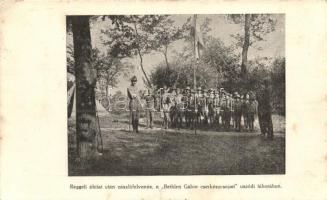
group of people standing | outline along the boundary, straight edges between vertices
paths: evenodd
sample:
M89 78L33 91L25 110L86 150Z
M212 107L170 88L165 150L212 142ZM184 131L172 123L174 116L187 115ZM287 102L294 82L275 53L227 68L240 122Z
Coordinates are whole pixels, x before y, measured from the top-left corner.
M252 92L248 92L242 95L237 92L231 93L227 92L224 88L214 89L204 89L199 87L195 90L188 87L182 89L173 87L169 88L166 86L155 91L149 89L144 96L139 97L137 88L135 86L137 79L134 75L131 80L131 86L127 88L127 92L129 99L129 107L131 114L131 123L133 127L133 131L138 132L138 123L141 98L145 101L143 108L146 114L147 124L148 129L153 127L154 112L159 112L162 120L162 126L164 129L171 128L190 128L190 129L206 127L213 127L219 130L228 131L232 129L236 131L254 131L254 125L255 115L258 114L260 128L262 133L272 139L272 132L271 111L269 95L264 89L256 95Z

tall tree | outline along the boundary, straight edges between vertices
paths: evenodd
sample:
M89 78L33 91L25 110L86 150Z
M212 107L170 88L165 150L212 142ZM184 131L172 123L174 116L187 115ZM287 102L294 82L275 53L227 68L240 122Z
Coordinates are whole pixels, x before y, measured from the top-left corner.
M265 14L232 14L227 17L233 22L237 24L241 24L244 28L244 35L236 34L232 35L237 41L237 45L242 48L242 52L241 73L241 77L246 78L247 76L248 58L247 56L249 47L255 43L255 42L264 40L264 35L271 32L275 30L276 23L276 19L274 19L273 15Z
M238 83L239 79L238 74L236 69L237 69L239 61L239 55L235 53L235 49L231 46L227 46L219 39L212 37L208 37L207 45L202 57L203 63L202 67L210 68L214 69L214 74L216 74L216 78L214 78L215 82L215 86L224 87L231 91L235 88Z
M89 16L71 16L72 28L73 35L74 55L75 67L76 87L76 122L77 144L77 149L83 165L85 167L89 160L93 158L94 152L94 146L92 146L95 139L96 128L95 124L96 120L95 99L95 92L94 90L96 82L96 73L92 65L92 61L91 54L92 50L91 43L91 39L89 21Z
M244 32L244 39L242 51L242 57L241 70L241 74L243 77L246 76L247 72L247 59L248 49L250 45L250 19L251 15L249 14L245 14Z
M160 21L154 29L155 39L156 45L158 50L163 54L165 63L166 63L166 67L169 68L168 55L168 51L169 45L173 42L182 38L182 29L174 25L174 20L170 19L168 15L164 15Z
M147 84L150 88L152 86L149 78L145 71L143 62L145 54L149 53L157 48L157 42L155 39L155 33L154 29L160 22L167 17L164 15L133 15L127 16L117 15L115 16L108 16L113 26L112 26L107 30L103 31L104 34L109 36L107 40L103 43L110 46L111 48L110 54L114 57L119 56L123 57L132 56L139 56L140 66Z
M123 62L122 59L108 55L107 53L100 53L99 49L94 48L92 51L92 63L94 68L97 72L97 79L99 84L99 80L106 80L100 83L106 84L104 85L100 85L101 88L104 88L107 98L108 96L108 90L109 86L115 87L117 83L118 79L121 75L125 76L129 75L129 71L134 67L127 62Z

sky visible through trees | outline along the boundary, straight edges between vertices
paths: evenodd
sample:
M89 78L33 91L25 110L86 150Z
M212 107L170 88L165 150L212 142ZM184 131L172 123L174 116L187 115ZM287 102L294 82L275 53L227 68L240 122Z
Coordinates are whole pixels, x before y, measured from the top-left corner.
M248 60L252 61L260 59L271 64L276 57L285 57L285 32L284 28L285 26L284 15L275 14L271 17L276 20L275 29L271 32L263 36L264 40L256 42L250 46L248 53ZM227 15L198 15L198 23L202 24L206 18L210 20L208 26L210 30L207 34L211 37L221 40L226 47L237 46L237 39L233 35L244 35L244 24L240 23L235 23L230 20ZM106 36L103 31L107 30L113 26L109 18L103 19L99 17L92 19L90 25L92 48L98 49L102 53L107 53L108 47L104 43ZM137 55L134 55L128 58L124 58L123 62L129 65L134 66L128 75L122 73L119 75L117 84L113 91L118 90L124 91L128 85L130 75L135 74L138 78L138 85L141 89L146 87L145 86L142 80L143 74L141 69L139 66L139 59ZM160 50L150 51L143 54L143 64L145 72L150 75L157 66L165 62L165 58ZM168 61L172 62L184 51L185 47L189 46L188 41L179 38L178 40L172 41L168 48L167 55ZM171 15L167 18L171 19L173 25L179 28L181 28L192 15ZM234 47L234 55L241 55L242 47ZM67 34L67 45L72 44L72 34Z

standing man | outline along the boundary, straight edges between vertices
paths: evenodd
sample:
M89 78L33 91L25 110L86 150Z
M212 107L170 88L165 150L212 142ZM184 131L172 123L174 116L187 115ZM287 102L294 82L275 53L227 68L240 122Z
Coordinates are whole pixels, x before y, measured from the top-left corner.
M249 129L252 133L254 130L254 121L255 115L257 111L256 109L256 105L254 99L252 95L250 95L249 98L248 113L248 117Z
M214 97L215 95L214 99L215 115L215 121L217 124L218 130L220 127L220 93L218 87L217 90L214 91Z
M228 104L229 102L228 98L229 98L228 94L227 92L223 90L222 93L221 104L222 118L222 122L224 131L229 131L230 121L230 112Z
M176 89L177 90L175 86L172 89L172 90L169 96L171 103L170 111L169 116L170 116L171 124L172 127L176 127L177 123L177 106L176 101L177 93Z
M208 120L210 124L210 126L213 126L214 122L215 114L214 99L215 98L214 93L214 89L210 89L209 95L207 99L208 113L208 118L209 118Z
M180 88L177 88L176 91L175 99L174 102L175 100L176 110L176 116L175 114L176 125L178 128L178 129L182 128L183 119L184 109L184 103L182 101L183 96L180 91Z
M270 95L270 92L268 79L264 79L261 83L259 89L257 93L258 109L258 115L259 123L262 135L265 136L267 135L267 138L271 140L273 139L273 127L271 115Z
M168 92L169 90L166 85L164 85L161 96L161 109L162 107L161 115L163 120L162 123L163 128L167 129L168 128L170 124L169 125L170 119L170 109L171 101L170 96Z
M131 84L127 89L127 93L129 100L130 117L134 133L138 133L139 114L139 95L138 97L139 92L137 86L136 88L137 77L135 76L134 75L131 79Z
M182 95L182 100L181 98L183 105L183 114L185 118L185 125L187 128L189 124L187 123L189 122L188 119L188 109L187 111L188 107L188 101L189 89L191 88L187 87L186 87L183 92Z
M248 132L247 131L249 130L248 117L248 110L249 100L247 98L247 93L245 93L242 99L242 111L244 122L244 131Z
M169 96L165 96L163 100L163 107L164 119L163 123L164 129L168 129L170 126L171 119L170 118L170 114L169 116L170 112L171 104L171 100Z
M204 124L206 124L207 126L209 119L208 121L209 117L209 110L208 105L209 95L207 95L211 92L208 90L204 90L203 93L203 108Z
M191 90L189 86L187 86L185 90L185 95L184 99L185 105L185 113L186 127L191 128L193 127L193 115L194 107L193 96Z
M145 97L146 105L146 110L147 124L147 128L151 128L152 130L153 120L154 103L155 98L151 90L152 89L148 89L148 91Z
M230 114L232 123L232 127L235 127L235 112L234 114L235 110L235 95L234 97L232 93L230 93Z
M242 108L242 104L240 100L240 97L238 93L236 93L235 96L235 105L234 110L235 126L235 130L239 132L241 131L241 124Z
M230 130L231 116L232 116L231 112L232 108L232 97L230 96L233 96L229 93L226 94L227 102L226 117L226 126L228 131Z

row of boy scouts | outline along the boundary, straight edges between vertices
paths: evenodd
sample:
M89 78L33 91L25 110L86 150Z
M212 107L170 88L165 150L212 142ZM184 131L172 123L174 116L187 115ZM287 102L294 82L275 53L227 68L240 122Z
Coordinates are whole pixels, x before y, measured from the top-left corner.
M137 79L134 75L131 79L131 85L127 89L127 94L129 98L129 106L131 117L131 123L133 128L133 132L138 132L140 105L140 98L145 99L145 109L148 129L153 127L154 111L160 111L162 119L162 124L163 128L188 128L192 129L204 126L213 126L217 127L221 130L228 131L232 128L237 131L254 131L254 125L255 115L258 114L259 123L262 135L267 135L271 140L273 136L273 128L271 118L271 113L270 100L267 82L262 82L262 89L258 91L256 96L252 91L242 95L237 92L231 93L227 92L224 88L214 89L204 89L200 87L194 90L187 86L185 89L175 88L168 88L165 86L155 91L149 89L145 95L140 97L139 92L136 86Z

